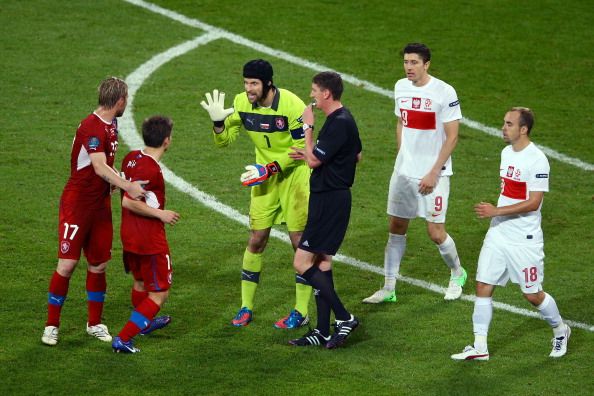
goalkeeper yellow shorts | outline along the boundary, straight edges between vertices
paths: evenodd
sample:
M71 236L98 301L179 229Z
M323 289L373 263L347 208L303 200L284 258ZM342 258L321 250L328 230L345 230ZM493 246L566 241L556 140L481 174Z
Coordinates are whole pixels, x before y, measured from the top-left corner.
M267 229L276 224L286 224L288 231L302 231L306 225L309 196L309 180L311 172L308 166L303 164L282 173L273 176L261 184L251 188L251 199L249 215L250 219L250 229L255 230Z

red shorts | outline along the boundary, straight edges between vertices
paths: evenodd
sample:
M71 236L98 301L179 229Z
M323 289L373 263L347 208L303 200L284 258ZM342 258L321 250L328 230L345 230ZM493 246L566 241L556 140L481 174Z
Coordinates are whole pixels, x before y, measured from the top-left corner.
M58 256L61 259L68 259L79 260L82 249L89 264L99 264L109 261L111 257L111 253L113 234L112 215L110 206L96 209L90 209L81 205L73 205L67 204L61 200L59 214L58 239L59 243Z
M157 292L169 290L172 282L172 267L169 252L152 255L142 255L124 251L123 254L124 265L126 272L132 272L134 279L138 281L143 281L145 290L151 292Z

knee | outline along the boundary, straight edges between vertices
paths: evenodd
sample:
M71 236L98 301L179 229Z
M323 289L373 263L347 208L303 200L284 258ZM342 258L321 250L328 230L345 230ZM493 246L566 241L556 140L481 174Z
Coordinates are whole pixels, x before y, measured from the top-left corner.
M105 263L95 264L88 264L88 270L91 272L100 274L106 272L107 262L103 262Z
M545 293L542 291L537 292L539 293L525 294L524 293L524 297L534 306L537 307L543 303L545 297Z
M408 226L409 221L407 219L403 219L395 217L390 217L389 226L389 232L393 234L404 235L406 234Z
M476 284L476 296L479 297L492 297L493 293L494 287L495 286L491 285L477 281Z
M149 293L149 297L160 307L167 301L169 293L169 290L165 291L159 292L153 292Z
M267 235L263 235L256 233L251 233L248 243L248 249L253 253L261 253L264 251L267 244L268 237Z
M141 280L136 280L135 278L133 285L133 287L136 291L143 292L145 291L144 284L145 283Z
M435 227L430 225L427 230L429 238L435 243L435 244L440 245L446 240L447 236L447 234L444 227Z
M60 275L64 277L69 278L71 277L75 269L78 262L77 260L70 260L60 259L57 266L56 270Z

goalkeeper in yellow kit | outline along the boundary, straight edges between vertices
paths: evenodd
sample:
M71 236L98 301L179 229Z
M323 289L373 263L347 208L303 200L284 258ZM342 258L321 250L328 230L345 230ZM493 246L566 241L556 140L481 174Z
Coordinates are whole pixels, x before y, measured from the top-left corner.
M233 326L247 326L253 319L253 303L263 263L262 255L268 240L271 228L275 224L286 223L293 248L297 247L307 220L310 170L304 161L290 159L291 147L304 148L304 135L301 117L305 108L304 102L291 92L274 86L272 81L273 69L269 62L259 59L246 62L243 71L245 93L236 94L232 108L224 109L225 94L215 90L206 94L206 101L200 102L214 123L213 134L215 144L221 148L235 141L242 126L255 144L256 164L246 166L246 172L241 175L241 183L251 188L250 217L250 235L243 259L241 284L242 294L242 307L232 321ZM306 280L296 274L296 305L289 315L274 323L276 328L295 328L306 325L309 321L308 310L311 289Z

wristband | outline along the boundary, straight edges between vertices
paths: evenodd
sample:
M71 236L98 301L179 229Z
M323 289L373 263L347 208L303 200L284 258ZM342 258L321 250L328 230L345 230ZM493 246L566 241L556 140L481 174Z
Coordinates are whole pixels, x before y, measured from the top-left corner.
M222 121L213 121L214 127L221 128L219 127L224 127L224 120L220 120Z

